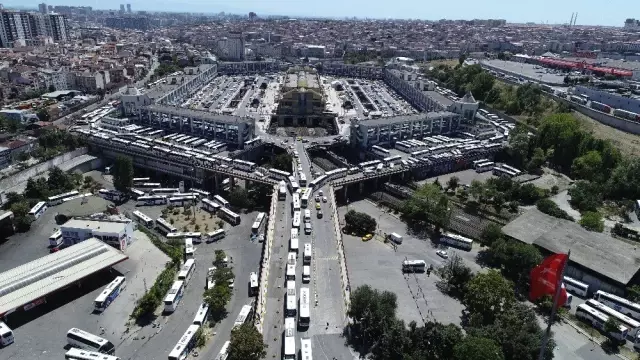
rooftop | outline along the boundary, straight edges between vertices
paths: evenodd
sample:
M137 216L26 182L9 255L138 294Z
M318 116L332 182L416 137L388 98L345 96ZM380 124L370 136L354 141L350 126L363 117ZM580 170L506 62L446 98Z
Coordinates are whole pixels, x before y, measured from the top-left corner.
M435 91L424 91L424 92L427 96L441 105L445 108L447 108L452 105L453 105L454 101L443 95Z
M287 74L285 88L308 88L315 89L320 87L318 81L317 74L316 74L302 70L301 71L293 72Z
M360 125L373 126L388 125L400 123L411 122L425 120L435 119L443 117L457 116L457 114L451 112L445 111L441 111L439 112L432 112L422 113L411 115L403 115L392 117L373 119L362 120L357 123Z
M640 251L634 246L605 234L587 231L578 224L570 221L556 218L545 214L536 209L531 209L502 228L505 234L520 241L537 246L553 253L566 253L571 250L570 260L596 273L607 277L624 285L628 284L640 268Z
M126 222L121 222L100 220L80 219L75 218L70 220L63 225L61 225L61 228L89 228L93 230L93 232L108 233L119 233L124 232L127 224Z
M129 258L118 250L94 238L91 238L72 246L17 267L0 274L0 315L5 314L44 296L67 286L102 269L112 266Z
M205 111L159 105L149 105L146 109L153 111L169 115L194 118L205 121L231 124L244 123L253 123L254 119L247 119L236 116L226 115L220 115Z

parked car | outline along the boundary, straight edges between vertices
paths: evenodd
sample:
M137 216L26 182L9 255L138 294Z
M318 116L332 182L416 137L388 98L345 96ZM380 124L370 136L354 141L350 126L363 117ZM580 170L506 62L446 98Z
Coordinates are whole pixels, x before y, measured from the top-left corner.
M449 258L448 257L448 255L447 251L443 250L440 250L436 251L436 254L441 257L445 259Z

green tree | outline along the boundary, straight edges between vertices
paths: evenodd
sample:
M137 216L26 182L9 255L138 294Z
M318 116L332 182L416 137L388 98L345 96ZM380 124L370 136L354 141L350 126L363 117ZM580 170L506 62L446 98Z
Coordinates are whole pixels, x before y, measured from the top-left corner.
M293 158L290 154L285 152L285 153L280 154L275 156L271 164L271 167L282 171L291 172L292 170Z
M428 321L424 326L418 327L414 321L409 324L409 330L407 335L410 341L410 345L406 352L409 355L404 359L452 359L453 349L464 337L464 335L459 327L453 324L444 325L436 322Z
M30 209L29 203L25 201L22 201L14 203L10 206L10 211L12 211L14 215L14 224L17 231L21 232L25 232L29 230L32 223L34 219L29 213Z
M596 211L602 201L602 192L600 187L598 184L583 180L574 183L573 187L569 189L568 193L571 197L569 202L572 207L582 212L587 211L591 212Z
M357 212L354 210L349 210L345 215L345 223L347 232L353 232L361 236L375 232L377 225L376 220L372 217L365 213Z
M612 171L604 187L608 197L615 199L636 199L640 198L640 158L633 158L618 163Z
M39 120L47 122L50 121L50 116L49 112L45 109L39 109L36 114Z
M441 279L441 283L449 295L458 298L462 298L465 294L466 287L469 281L473 278L473 274L470 268L464 264L464 262L460 256L454 253L450 257L446 262L444 266L437 270Z
M228 360L258 360L263 359L266 355L267 344L264 343L262 334L260 334L254 325L250 323L246 323L234 329L231 332Z
M572 166L572 174L575 178L589 180L595 180L602 176L602 169L603 163L601 154L597 150L592 150L581 156L574 159Z
M396 294L386 291L382 292L373 289L367 285L356 288L351 294L351 303L347 315L351 318L349 343L362 353L368 353L372 346L381 340L385 332L392 324L396 320L397 298Z
M65 173L58 167L53 167L49 172L49 176L47 182L49 188L51 193L55 195L56 194L63 193L74 188L71 180L69 176Z
M628 297L631 301L636 302L640 301L640 285L634 285L628 288L627 287L627 291Z
M479 100L484 100L493 88L495 80L493 76L488 73L483 71L475 76L474 77L472 82L467 85L467 89Z
M118 156L115 161L113 167L113 183L115 188L119 191L123 192L127 192L129 188L133 187L133 176L134 172L132 159L130 157L122 156Z
M415 227L423 227L430 223L435 225L436 229L440 228L444 229L448 228L451 214L448 201L448 197L442 193L440 188L433 184L425 184L415 192L413 196L404 202L401 208L402 215L405 220Z
M215 258L213 262L213 265L217 267L221 267L223 264L224 260L226 257L226 255L224 251L222 250L215 250Z
M385 330L379 342L372 347L371 352L371 360L402 359L411 345L409 340L404 322L401 320L393 319Z
M618 333L620 328L620 324L617 319L612 316L609 316L606 322L604 323L603 328L604 331L608 336L612 336L609 334L614 334Z
M459 186L460 180L457 176L451 176L447 182L447 188L453 191L455 191L458 186Z
M489 324L493 323L496 317L512 304L515 300L512 283L506 279L498 272L494 270L489 270L488 272L478 274L467 283L467 290L462 302L466 306L466 310L469 314L470 324Z
M563 210L551 199L545 198L546 199L541 199L536 202L536 206L538 210L548 215L567 220L574 221L573 217L570 216L567 212Z
M500 347L494 340L490 339L471 336L467 336L455 346L453 358L456 360L467 360L471 359L478 360L504 360L504 356Z
M490 246L496 241L502 238L503 234L500 225L493 222L490 222L483 230L481 234L480 239L483 245Z
M230 191L229 196L229 201L231 205L239 209L247 209L253 206L252 205L250 200L246 189L238 186L236 186Z
M604 232L604 221L602 216L599 212L595 211L588 211L583 213L580 220L579 224L584 228L590 231L599 232Z
M538 147L536 148L535 148L531 157L531 158L528 163L527 166L528 171L532 172L536 171L542 167L546 161L546 156L544 152L545 151Z
M46 178L34 178L32 177L28 179L27 184L25 188L24 195L26 198L33 199L39 199L44 200L50 196Z
M219 321L225 318L227 314L226 306L231 298L231 291L225 282L224 284L217 283L214 287L205 291L203 295L204 301L209 307L211 316L214 321Z

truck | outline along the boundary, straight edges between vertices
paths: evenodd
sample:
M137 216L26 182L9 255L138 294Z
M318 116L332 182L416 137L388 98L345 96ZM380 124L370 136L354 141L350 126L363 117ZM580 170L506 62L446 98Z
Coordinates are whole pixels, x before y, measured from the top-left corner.
M397 244L401 244L403 240L403 237L400 235L394 232L387 235L387 239Z

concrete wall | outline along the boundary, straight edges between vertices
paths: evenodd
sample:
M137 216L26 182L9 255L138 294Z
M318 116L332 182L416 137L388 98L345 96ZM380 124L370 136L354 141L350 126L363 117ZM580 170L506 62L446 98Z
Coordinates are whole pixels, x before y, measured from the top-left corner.
M640 123L638 123L623 119L595 110L583 105L572 102L556 96L551 96L556 100L564 103L579 112L604 124L629 133L640 135Z
M260 333L263 333L263 323L266 313L266 305L268 286L268 282L270 259L275 231L275 225L277 213L278 197L278 187L274 185L274 189L272 196L265 241L263 242L262 257L260 265L259 278L259 288L258 299L255 311L254 324Z

